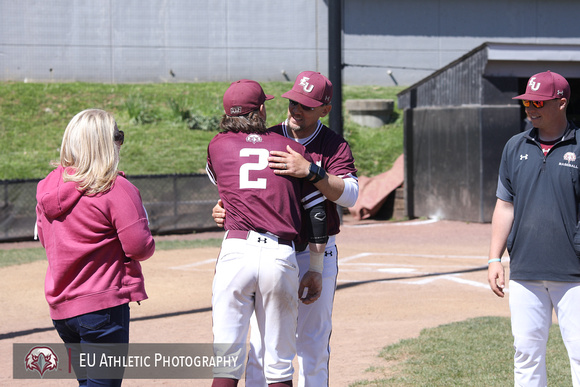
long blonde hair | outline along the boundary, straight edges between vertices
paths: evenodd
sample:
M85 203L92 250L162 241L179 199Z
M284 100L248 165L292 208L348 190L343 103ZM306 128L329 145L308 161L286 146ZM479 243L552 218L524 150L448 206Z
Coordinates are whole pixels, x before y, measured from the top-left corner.
M60 153L60 163L65 169L62 180L77 182L79 190L84 191L86 195L94 195L108 190L114 182L118 174L119 152L120 146L115 143L114 136L118 130L113 116L107 112L97 109L87 109L74 116L65 130Z

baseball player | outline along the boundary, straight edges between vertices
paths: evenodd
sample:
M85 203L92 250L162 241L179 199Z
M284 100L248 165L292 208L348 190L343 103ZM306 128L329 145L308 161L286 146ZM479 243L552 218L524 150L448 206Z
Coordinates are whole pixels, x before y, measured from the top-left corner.
M504 298L505 273L501 258L507 246L510 257L509 303L515 352L514 359L514 385L530 387L548 385L546 369L546 347L554 309L570 361L573 386L580 386L580 259L580 234L579 230L580 180L579 168L580 144L580 131L565 115L570 99L570 87L566 79L559 74L548 71L533 75L529 80L525 93L513 98L521 100L533 128L512 137L503 149L496 194L497 200L492 219L492 228L488 272L488 280L493 293Z
M353 207L358 197L358 183L354 161L349 145L345 140L320 122L320 118L325 117L331 111L332 83L319 72L305 71L298 75L292 89L282 96L289 99L288 116L287 121L269 129L303 145L312 157L312 163L290 148L285 151L272 152L269 166L275 169L276 174L303 178L313 174L324 174L324 178L313 183L325 199L329 239L325 250L322 293L317 302L309 304L299 304L297 336L297 352L299 368L299 386L316 387L329 386L328 366L330 351L329 343L332 327L331 317L338 270L338 253L334 237L340 232L340 219L337 210L337 204L344 207ZM246 383L251 386L266 386L262 367L264 356L264 344L252 329L251 346L246 375ZM308 271L310 253L302 247L298 247L297 258L301 274ZM211 213L217 225L222 225L227 212L217 204ZM304 229L301 233L303 240L308 233Z
M226 232L217 263L213 285L212 310L214 341L217 355L224 356L233 355L245 360L245 346L251 314L255 312L259 335L264 345L264 373L267 383L272 386L291 386L293 371L292 361L296 353L295 338L299 292L307 303L313 302L320 296L322 279L321 275L327 227L323 199L313 194L317 189L305 180L277 175L267 166L270 152L290 147L299 154L308 158L303 146L273 132L268 132L265 124L266 114L265 101L274 97L265 95L259 83L249 80L241 80L231 84L223 98L225 114L220 123L221 132L212 139L208 147L207 172L211 180L217 184L221 201L229 215L225 222ZM309 225L311 260L308 272L300 283L293 240L297 237L303 221ZM244 373L244 365L242 360L233 367L215 369L213 386L235 386ZM309 178L315 180L319 175Z

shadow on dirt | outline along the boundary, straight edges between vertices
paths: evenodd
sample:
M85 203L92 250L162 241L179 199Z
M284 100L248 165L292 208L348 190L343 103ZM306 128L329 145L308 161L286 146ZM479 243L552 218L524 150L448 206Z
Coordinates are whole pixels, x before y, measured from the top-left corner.
M413 279L424 278L447 275L466 273L488 270L486 266L477 267L463 270L444 272L430 273L413 276L382 278L341 284L337 286L337 290L340 290L371 283ZM206 307L185 311L159 314L155 315L132 318L130 322L143 321L157 319L167 318L191 314L211 312L211 307ZM0 340L10 339L54 330L54 327L46 327L44 328L36 328L0 334Z

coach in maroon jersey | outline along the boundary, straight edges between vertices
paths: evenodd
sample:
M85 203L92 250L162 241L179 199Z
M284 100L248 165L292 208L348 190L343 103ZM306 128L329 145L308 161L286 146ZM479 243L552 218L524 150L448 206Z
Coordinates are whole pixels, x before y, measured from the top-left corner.
M323 291L318 301L312 305L300 304L299 309L297 335L297 347L299 370L299 386L322 387L329 385L328 367L330 352L329 344L332 327L332 310L338 270L338 252L335 242L335 236L340 232L340 218L337 211L337 205L344 207L353 207L358 197L358 183L354 161L349 145L342 136L337 134L321 123L320 118L327 116L330 112L333 87L329 79L318 72L304 71L298 75L292 88L281 96L289 100L287 120L269 130L283 135L303 145L312 158L311 162L289 148L284 152L274 151L270 160L270 167L277 168L276 173L285 176L303 177L308 178L315 175L323 177L314 181L314 185L325 198L329 238L325 252L323 278ZM300 271L303 274L308 261L309 251L297 252ZM248 361L248 375L252 367ZM251 344L257 342L251 338ZM262 384L251 384L258 386Z
M303 146L278 134L267 131L265 101L274 97L265 94L257 81L241 80L231 84L223 98L225 114L220 123L221 132L212 139L208 147L207 168L208 177L218 186L219 194L228 216L225 222L226 233L217 263L213 285L212 306L213 330L216 355L238 359L233 367L215 368L213 386L235 386L244 373L245 345L249 327L250 316L255 312L260 338L264 348L263 365L267 384L275 386L291 386L293 371L292 361L296 352L296 329L298 309L298 293L308 287L305 301L310 304L319 297L321 290L324 250L327 237L327 227L323 199L318 195L310 195L317 189L304 179L276 175L268 165L268 158L273 151L285 151L289 147L306 159L310 159ZM293 240L299 235L302 223L308 224L311 259L310 270L300 283Z

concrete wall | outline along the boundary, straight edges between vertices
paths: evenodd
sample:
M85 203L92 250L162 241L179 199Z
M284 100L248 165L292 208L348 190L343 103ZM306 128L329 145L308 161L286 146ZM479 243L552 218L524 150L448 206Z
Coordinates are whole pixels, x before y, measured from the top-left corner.
M233 0L190 1L186 0L84 0L20 0L0 0L0 78L4 80L109 82L114 83L224 81L246 78L267 81L294 79L298 72L307 68L327 72L327 8L322 0L269 1ZM283 70L288 71L288 78L284 78Z
M301 71L309 68L328 74L328 9L326 0L98 0L0 0L0 80L27 81L81 81L118 83L153 82L230 81L244 77L264 81L291 81ZM346 65L343 74L344 84L411 85L486 41L580 44L576 17L580 12L580 3L572 0L490 0L485 2L472 0L415 0L405 1L383 0L343 0L343 61Z

